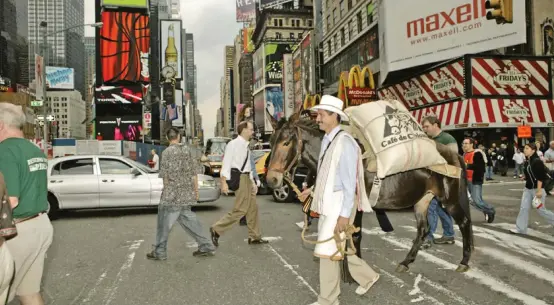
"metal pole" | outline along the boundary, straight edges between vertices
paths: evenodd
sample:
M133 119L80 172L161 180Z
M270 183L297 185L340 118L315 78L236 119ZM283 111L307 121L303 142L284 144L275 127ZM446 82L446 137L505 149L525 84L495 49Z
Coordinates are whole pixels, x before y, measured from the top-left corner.
M43 137L44 143L43 147L45 155L48 157L48 127L47 114L48 110L47 95L46 75L47 55L47 29L44 25L44 31L42 37L42 50L43 62L41 74L42 81L43 101Z

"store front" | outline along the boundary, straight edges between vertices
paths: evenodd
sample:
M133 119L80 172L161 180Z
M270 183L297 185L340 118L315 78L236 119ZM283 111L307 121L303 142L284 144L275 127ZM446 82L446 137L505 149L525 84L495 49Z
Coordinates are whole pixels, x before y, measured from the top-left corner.
M402 101L418 121L429 115L435 115L441 120L443 130L447 130L460 141L467 136L472 136L485 145L505 143L511 146L515 144L522 145L525 141L538 140L546 142L553 137L550 133L554 117L554 106L552 98L552 58L538 57L488 56L467 55L462 58L456 59L432 68L407 80L382 88L378 92L379 98L390 98ZM517 126L528 125L532 128L532 138L524 139L517 137Z

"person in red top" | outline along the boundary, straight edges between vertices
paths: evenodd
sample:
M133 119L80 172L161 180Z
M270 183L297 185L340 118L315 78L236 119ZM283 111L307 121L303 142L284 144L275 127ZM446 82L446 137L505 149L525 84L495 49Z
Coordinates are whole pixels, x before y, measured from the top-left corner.
M486 164L486 157L483 151L474 149L474 141L470 138L465 138L462 143L462 148L464 152L464 160L467 168L466 172L468 183L468 189L471 195L472 200L470 200L470 204L485 214L485 217L488 223L493 223L495 216L495 210L493 206L485 202L482 197L482 190L484 179Z

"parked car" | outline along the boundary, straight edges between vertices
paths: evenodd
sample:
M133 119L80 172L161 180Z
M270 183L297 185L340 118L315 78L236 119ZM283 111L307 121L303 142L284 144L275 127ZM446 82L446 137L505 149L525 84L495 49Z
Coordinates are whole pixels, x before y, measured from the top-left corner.
M268 156L269 158L270 150L252 150L252 154L256 167L256 172L260 179L261 185L258 189L258 195L267 195L272 191L268 188L265 176L267 172L266 161L269 161Z
M201 159L205 168L205 174L209 175L213 177L219 177L220 175L223 159L223 155L209 155L204 158Z
M288 202L292 202L297 199L297 195L287 183L283 181L283 184L281 188L271 190L272 195L274 200L281 203ZM302 184L305 180L308 172L308 168L301 163L297 168L293 180L294 184L300 189L302 188ZM264 176L263 181L267 188L267 183L265 177L269 163L270 159L270 153L267 154L264 166Z
M53 218L59 210L128 207L154 206L159 204L163 183L162 179L158 177L158 173L147 166L125 157L101 155L78 155L53 159L48 161L48 191L49 213ZM198 173L199 189L199 204L217 201L220 196L220 191L213 177Z

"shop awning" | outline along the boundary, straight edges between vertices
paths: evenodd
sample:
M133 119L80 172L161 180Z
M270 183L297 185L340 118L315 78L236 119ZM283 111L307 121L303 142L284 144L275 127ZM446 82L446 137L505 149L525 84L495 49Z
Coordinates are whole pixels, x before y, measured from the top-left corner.
M432 115L438 117L440 120L442 125L442 129L446 130L451 129L461 128L468 127L464 125L470 124L470 104L468 100L462 100L454 102L446 103L438 105L412 111L411 112L419 123L424 117Z

